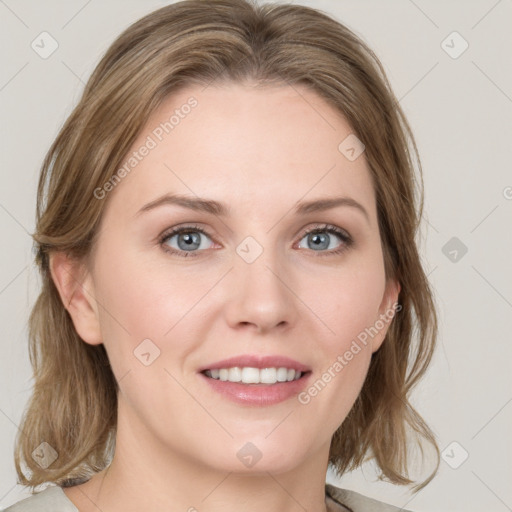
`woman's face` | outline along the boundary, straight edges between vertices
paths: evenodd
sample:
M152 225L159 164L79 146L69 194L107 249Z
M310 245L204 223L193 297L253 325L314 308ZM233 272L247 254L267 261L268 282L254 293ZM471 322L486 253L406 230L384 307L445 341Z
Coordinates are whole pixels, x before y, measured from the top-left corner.
M372 354L382 343L399 287L385 277L374 190L364 156L345 119L313 92L300 86L261 88L231 84L205 87L192 86L168 98L152 116L125 159L125 172L97 192L98 200L108 201L88 277L84 283L97 317L97 329L80 326L79 333L87 343L103 342L120 388L118 446L141 453L163 453L225 471L286 471L312 460L325 460L332 435L347 415L362 387ZM187 228L185 233L171 234L177 228Z

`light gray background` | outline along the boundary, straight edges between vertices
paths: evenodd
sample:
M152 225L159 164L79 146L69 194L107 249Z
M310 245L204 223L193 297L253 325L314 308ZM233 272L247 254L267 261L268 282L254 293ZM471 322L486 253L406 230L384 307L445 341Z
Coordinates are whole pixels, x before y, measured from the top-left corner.
M427 219L423 225L421 248L440 309L441 330L439 348L427 378L415 391L413 401L435 431L442 451L447 448L437 478L415 497L399 486L376 482L371 464L339 481L329 474L330 482L418 512L512 511L512 385L511 370L512 352L512 174L511 170L512 112L512 6L510 0L437 1L415 0L370 1L298 0L294 2L325 10L357 32L379 55L416 135L424 167ZM114 38L130 23L166 3L158 0L58 1L0 0L1 52L0 101L1 108L0 223L2 243L0 274L0 324L2 329L0 375L0 507L6 507L29 493L17 484L12 455L14 437L32 383L27 347L27 318L38 291L38 277L33 266L30 234L34 227L35 193L39 167L47 150L79 96L92 69ZM43 30L49 32L59 45L53 54L44 60L30 46ZM467 247L467 253L445 255L442 249L453 236ZM463 47L452 31L457 31L470 46L455 60L445 50L455 53ZM465 453L470 456L456 469Z

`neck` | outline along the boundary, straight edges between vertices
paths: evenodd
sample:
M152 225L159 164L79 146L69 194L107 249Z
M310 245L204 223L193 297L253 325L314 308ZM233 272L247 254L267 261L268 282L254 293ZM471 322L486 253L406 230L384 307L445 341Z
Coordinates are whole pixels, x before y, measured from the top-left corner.
M156 511L180 510L191 512L252 512L325 512L325 480L329 446L324 446L301 464L287 471L274 473L270 470L255 472L222 471L205 463L192 458L187 453L169 449L156 441L147 431L126 415L119 415L127 420L118 423L115 454L109 467L84 484L65 490L68 496L82 512L105 510L112 512L149 510Z

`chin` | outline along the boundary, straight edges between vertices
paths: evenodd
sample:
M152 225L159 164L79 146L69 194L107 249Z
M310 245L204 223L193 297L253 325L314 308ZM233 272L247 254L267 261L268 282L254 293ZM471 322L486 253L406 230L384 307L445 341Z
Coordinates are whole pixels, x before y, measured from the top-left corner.
M215 460L210 460L210 465L221 471L256 475L270 473L275 474L284 473L293 470L302 464L307 456L304 438L295 440L292 436L270 434L268 440L260 434L256 436L238 436L227 444L221 454L215 454ZM275 435L274 440L269 438Z

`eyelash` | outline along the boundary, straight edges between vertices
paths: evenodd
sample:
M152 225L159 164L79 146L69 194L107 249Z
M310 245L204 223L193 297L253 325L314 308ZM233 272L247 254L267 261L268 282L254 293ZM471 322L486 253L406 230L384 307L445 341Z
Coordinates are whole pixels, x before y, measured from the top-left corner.
M337 249L333 249L329 251L312 251L317 252L319 257L337 255L342 253L352 246L353 240L347 232L331 224L324 224L312 227L301 234L300 240L306 236L313 233L328 233L337 235L341 239L342 243ZM201 251L178 251L174 248L170 248L165 242L177 234L195 232L201 233L210 238L212 238L205 230L198 226L193 225L183 226L167 231L159 237L159 243L164 251L182 257L196 257Z

